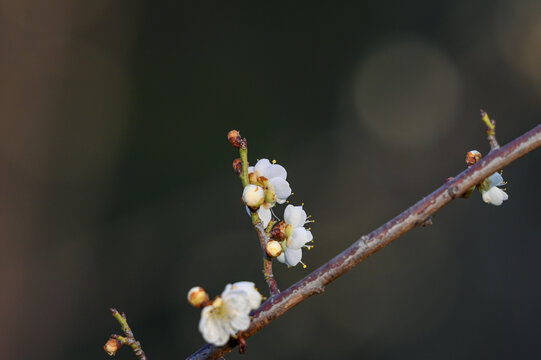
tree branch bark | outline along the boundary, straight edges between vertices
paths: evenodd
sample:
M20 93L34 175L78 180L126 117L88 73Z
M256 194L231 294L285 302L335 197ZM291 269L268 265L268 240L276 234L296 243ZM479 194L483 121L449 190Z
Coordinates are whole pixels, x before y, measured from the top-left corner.
M240 334L244 340L251 336L301 302L313 295L324 291L325 286L392 241L415 227L426 223L427 219L454 199L463 195L466 191L494 173L533 150L541 146L541 124L499 149L494 149L484 158L449 181L405 211L367 235L363 236L341 253L281 293L268 299L260 308L254 311L252 320L249 328ZM239 343L233 339L221 348L207 344L187 358L189 359L216 359L229 352Z

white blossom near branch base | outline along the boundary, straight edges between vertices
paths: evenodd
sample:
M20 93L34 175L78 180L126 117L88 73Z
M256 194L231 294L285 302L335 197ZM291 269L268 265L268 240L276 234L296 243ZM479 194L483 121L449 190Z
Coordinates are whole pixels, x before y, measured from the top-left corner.
M313 237L310 231L304 228L304 226L307 222L307 216L305 211L299 206L288 205L285 210L284 214L285 226L285 239L282 243L283 252L275 259L289 266L295 266L299 263L301 263L302 255L302 248L304 247L311 248L307 243L313 240Z
M484 202L490 204L497 206L501 205L504 201L508 199L508 196L506 192L498 187L506 184L506 183L500 173L496 172L488 178L483 181L479 187Z
M262 298L252 282L243 281L227 285L221 295L217 297L211 304L203 308L199 325L199 329L202 334L205 341L214 345L219 346L226 344L231 336L235 336L238 331L246 330L249 326L250 322L250 312L258 308Z

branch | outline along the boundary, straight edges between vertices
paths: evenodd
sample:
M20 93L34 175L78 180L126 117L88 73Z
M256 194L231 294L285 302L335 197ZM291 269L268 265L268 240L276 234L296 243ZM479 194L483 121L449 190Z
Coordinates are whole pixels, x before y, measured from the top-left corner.
M263 271L264 277L269 289L270 295L271 297L280 293L276 280L274 278L272 267L272 258L267 255L266 249L266 245L269 240L269 236L263 225L255 213L256 221L253 220L253 224L258 236L262 250L263 256ZM270 227L274 223L271 219Z
M110 310L113 316L120 324L123 331L126 336L122 336L114 334L111 335L109 340L105 343L104 349L109 355L114 356L116 352L121 346L126 345L131 346L138 360L148 360L141 346L140 342L135 340L134 335L132 331L127 322L126 316L124 313L120 314L116 309L112 308Z
M326 285L339 277L372 254L400 236L417 226L422 226L435 213L453 200L462 196L467 190L481 182L492 174L533 150L541 146L541 124L533 129L501 148L491 151L488 155L453 179L448 181L436 190L396 217L378 228L367 235L363 236L341 253L290 287L279 294L270 298L255 311L249 328L240 334L244 340L251 336L301 302L313 295L323 292ZM227 344L221 347L217 347L207 344L190 356L188 359L216 359L229 352L238 345L238 341L232 340Z
M266 249L266 245L269 241L269 237L264 227L262 222L256 212L252 209L250 209L251 213L252 223L258 235L263 255L263 271L264 277L269 289L270 296L272 297L280 292L276 281L274 278L272 267L272 258L267 255ZM231 130L228 134L228 140L234 147L239 149L240 158L235 159L233 163L233 169L240 179L244 188L250 184L248 170L249 164L247 154L248 151L246 138L242 138L240 134L237 130ZM271 224L274 223L271 219Z

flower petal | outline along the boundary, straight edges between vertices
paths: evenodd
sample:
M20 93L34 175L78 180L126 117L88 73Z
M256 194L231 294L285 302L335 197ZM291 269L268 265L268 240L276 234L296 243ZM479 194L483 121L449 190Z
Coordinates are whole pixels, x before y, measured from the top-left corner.
M284 203L290 195L291 195L292 191L289 184L285 179L278 177L274 177L269 180L269 181L273 188L276 196L276 202L280 204Z
M225 330L223 325L221 319L217 319L212 312L213 308L212 306L207 306L202 310L201 317L199 324L199 329L205 341L212 344L219 346L223 345L228 342L229 337L229 333Z
M291 243L288 247L288 248L295 249L301 249L307 242L311 241L313 237L312 236L311 232L307 230L303 227L296 227L298 228L294 228L291 239L292 239Z
M269 179L277 177L285 180L287 177L287 172L283 166L276 164L271 164L270 166L265 169L265 174L261 174Z
M284 213L284 219L288 225L289 224L295 228L303 226L305 224L307 216L306 217L306 213L302 208L302 206L298 206L288 205L285 210Z
M248 313L244 314L240 314L236 316L231 319L231 325L233 329L234 333L232 335L238 331L243 330L245 330L249 327L250 323L250 318L248 314Z
M505 183L500 173L496 172L489 177L490 186L499 186L504 184Z
M236 289L244 291L247 295L247 298L251 309L257 309L261 302L262 297L255 287L255 283L246 281L240 281L242 282L237 282L232 285L232 289Z
M222 298L225 304L228 315L233 316L237 314L247 314L251 311L250 304L248 297L248 295L245 291L241 290L235 290L231 289L228 293L223 294Z
M501 189L495 186L494 186L489 189L490 190L484 191L482 193L482 197L483 199L486 203L491 204L497 206L501 205L504 201L508 199L508 195Z
M267 226L270 221L272 217L272 215L271 210L262 206L261 206L257 212L259 217L263 223L264 227L268 227Z
M286 262L285 263L289 266L295 266L299 263L302 258L302 250L298 249L293 249L289 247L285 249L285 258Z
M285 256L283 251L278 257L276 257L277 260L282 263L285 263L286 259L285 261Z
M260 159L256 164L254 168L254 171L259 178L259 176L263 176L267 177L264 175L266 172L268 167L269 167L272 165L268 159Z

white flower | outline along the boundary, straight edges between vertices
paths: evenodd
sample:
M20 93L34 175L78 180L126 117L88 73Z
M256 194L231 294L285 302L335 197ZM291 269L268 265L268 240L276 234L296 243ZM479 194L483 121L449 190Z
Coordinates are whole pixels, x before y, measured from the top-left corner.
M206 306L202 311L199 326L200 331L207 342L217 346L221 346L227 343L230 337L235 335L238 331L246 330L249 327L250 321L249 313L253 310L258 308L261 302L261 295L255 288L254 283L244 281L227 285L221 295L214 300L211 305Z
M506 184L506 183L500 173L496 172L486 179L483 182L480 186L480 190L482 194L483 201L489 204L497 206L501 205L504 201L508 199L508 196L506 192L498 187Z
M282 243L283 252L275 259L289 266L296 266L302 259L302 247L312 248L306 244L314 239L310 231L304 228L307 218L306 212L302 208L302 206L296 206L288 205L285 210L284 215L284 219L286 224L285 229L285 239Z
M249 167L249 177L252 184L262 186L265 192L265 202L262 204L257 212L259 217L262 221L264 226L266 227L272 218L271 208L277 203L282 205L292 193L289 183L286 181L287 175L285 168L280 165L271 162L267 159L260 159L254 167Z

